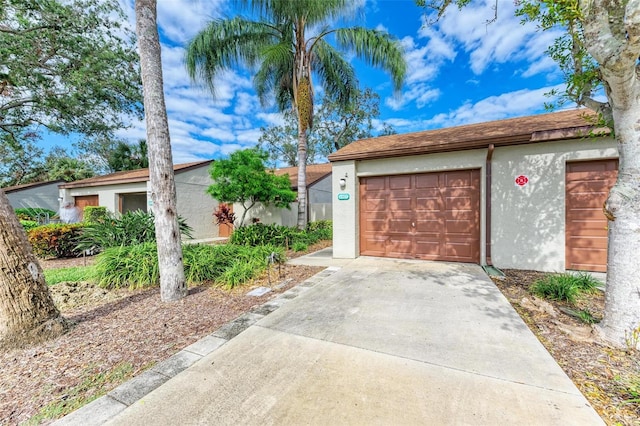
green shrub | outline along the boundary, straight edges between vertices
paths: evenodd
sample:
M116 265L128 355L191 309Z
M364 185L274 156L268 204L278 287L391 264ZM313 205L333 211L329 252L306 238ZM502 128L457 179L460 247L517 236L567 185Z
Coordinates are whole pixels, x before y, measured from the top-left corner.
M59 258L64 257L73 257L82 254L82 250L78 250L76 247L83 228L83 224L50 224L33 228L28 233L28 238L33 248L34 254L39 257L44 258L55 257Z
M26 220L30 220L37 221L38 218L43 218L46 216L52 217L56 215L56 212L52 210L44 208L30 207L32 208L18 208L14 210L19 219Z
M306 251L308 249L308 245L305 243L301 241L298 241L293 244L292 250L296 252Z
M130 246L111 247L104 250L97 258L94 268L98 285L105 288L119 288L128 287L134 289L155 286L159 285L159 270L156 243L146 243Z
M27 232L41 225L36 221L30 220L26 220L20 219L20 222L23 227L25 230Z
M546 276L542 279L537 281L531 286L530 291L537 296L547 298L554 300L565 301L573 305L579 295L586 293L592 292L599 286L599 282L590 275L583 273L576 275L566 273L561 274L551 274Z
M332 240L332 220L319 220L321 221L311 222L307 224L307 232L315 234L319 240Z
M266 261L262 259L252 259L248 261L237 261L231 264L229 268L226 269L217 281L220 284L225 286L230 289L231 289L256 277L266 269Z
M78 250L100 250L111 247L125 246L129 246L146 243L155 242L155 231L153 218L153 214L137 210L138 211L127 212L119 218L108 217L104 220L96 222L92 222L85 225L82 235L78 242ZM184 219L179 217L178 219L181 232L186 237L191 237L192 228L187 225Z
M275 258L285 258L283 249L270 246L246 247L248 246L228 245L183 245L183 254L185 277L188 283L214 282L232 288L262 273L268 266L267 259L271 253L276 253ZM158 285L159 281L158 263L155 243L147 243L139 245L108 248L98 256L95 266L95 275L99 286L109 288L141 288Z
M251 246L268 245L285 246L291 243L292 238L295 233L300 231L296 229L274 224L267 225L260 223L252 225L236 228L231 236L230 241L233 244Z
M84 222L88 223L92 223L103 222L109 218L109 213L106 207L100 206L86 206L84 209L83 218Z
M230 241L233 244L252 246L265 245L273 245L283 247L294 247L296 244L308 246L324 239L331 239L331 221L321 221L310 224L307 230L302 231L294 227L287 227L273 224L267 225L259 223L249 226L237 228L231 236Z

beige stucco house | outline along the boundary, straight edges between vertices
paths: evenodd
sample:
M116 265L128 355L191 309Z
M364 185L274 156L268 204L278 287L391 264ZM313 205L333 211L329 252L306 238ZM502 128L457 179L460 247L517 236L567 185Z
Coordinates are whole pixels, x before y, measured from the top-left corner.
M602 205L617 176L617 148L607 129L594 129L602 137L588 137L592 129L584 117L588 110L572 110L560 112L400 135L393 135L357 141L331 155L333 196L334 256L338 258L354 258L360 255L467 262L498 267L547 271L581 270L606 271L607 221L602 212Z
M8 198L11 205L14 209L21 208L30 208L34 207L41 208L45 208L58 213L60 206L58 188L58 184L65 182L62 180L50 181L26 184L3 188L4 191Z
M331 166L330 162L325 164L311 165L306 165L306 174L308 213L308 222L332 219ZM257 218L261 223L293 226L297 226L297 212L298 204L295 202L290 204L290 209L283 208L269 207L259 204L249 210L245 219L245 225L250 224L252 219ZM298 186L298 167L289 167L272 170L277 176L288 175L291 183L291 189L297 192ZM239 203L235 203L233 209L240 218L243 210Z
M138 210L148 211L152 207L150 194L149 169L140 169L131 171L123 171L59 185L59 195L64 203L71 200L81 209L89 205L94 206L103 206L113 213L125 213L129 211ZM209 166L213 160L174 165L178 214L184 218L189 226L193 228L193 239L213 238L218 236L218 227L214 222L213 213L219 204L205 191L212 183L209 173Z

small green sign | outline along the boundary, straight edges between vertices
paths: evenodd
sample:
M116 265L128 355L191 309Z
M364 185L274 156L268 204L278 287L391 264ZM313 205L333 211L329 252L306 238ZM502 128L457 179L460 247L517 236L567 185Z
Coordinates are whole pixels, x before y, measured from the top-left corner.
M349 200L350 198L350 194L346 193L339 193L338 196L338 200Z

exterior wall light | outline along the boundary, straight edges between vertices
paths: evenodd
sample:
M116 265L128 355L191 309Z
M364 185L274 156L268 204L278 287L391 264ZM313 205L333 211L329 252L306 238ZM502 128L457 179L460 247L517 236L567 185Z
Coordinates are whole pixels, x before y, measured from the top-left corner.
M341 178L340 177L339 182L340 189L344 190L346 187L346 180L345 178Z

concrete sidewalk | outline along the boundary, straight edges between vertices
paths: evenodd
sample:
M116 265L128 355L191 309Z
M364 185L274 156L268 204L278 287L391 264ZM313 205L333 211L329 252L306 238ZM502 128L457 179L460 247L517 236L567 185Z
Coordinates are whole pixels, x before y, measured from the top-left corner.
M219 347L136 402L124 401L126 393L109 394L123 406L116 409L97 402L83 417L75 413L61 420L61 424L103 424L123 425L268 424L532 424L593 425L604 424L577 389L527 327L479 266L472 265L370 258L359 258L338 269L332 268L315 280L271 303L272 307L247 322L255 322L236 337L226 341L233 327L211 337Z

